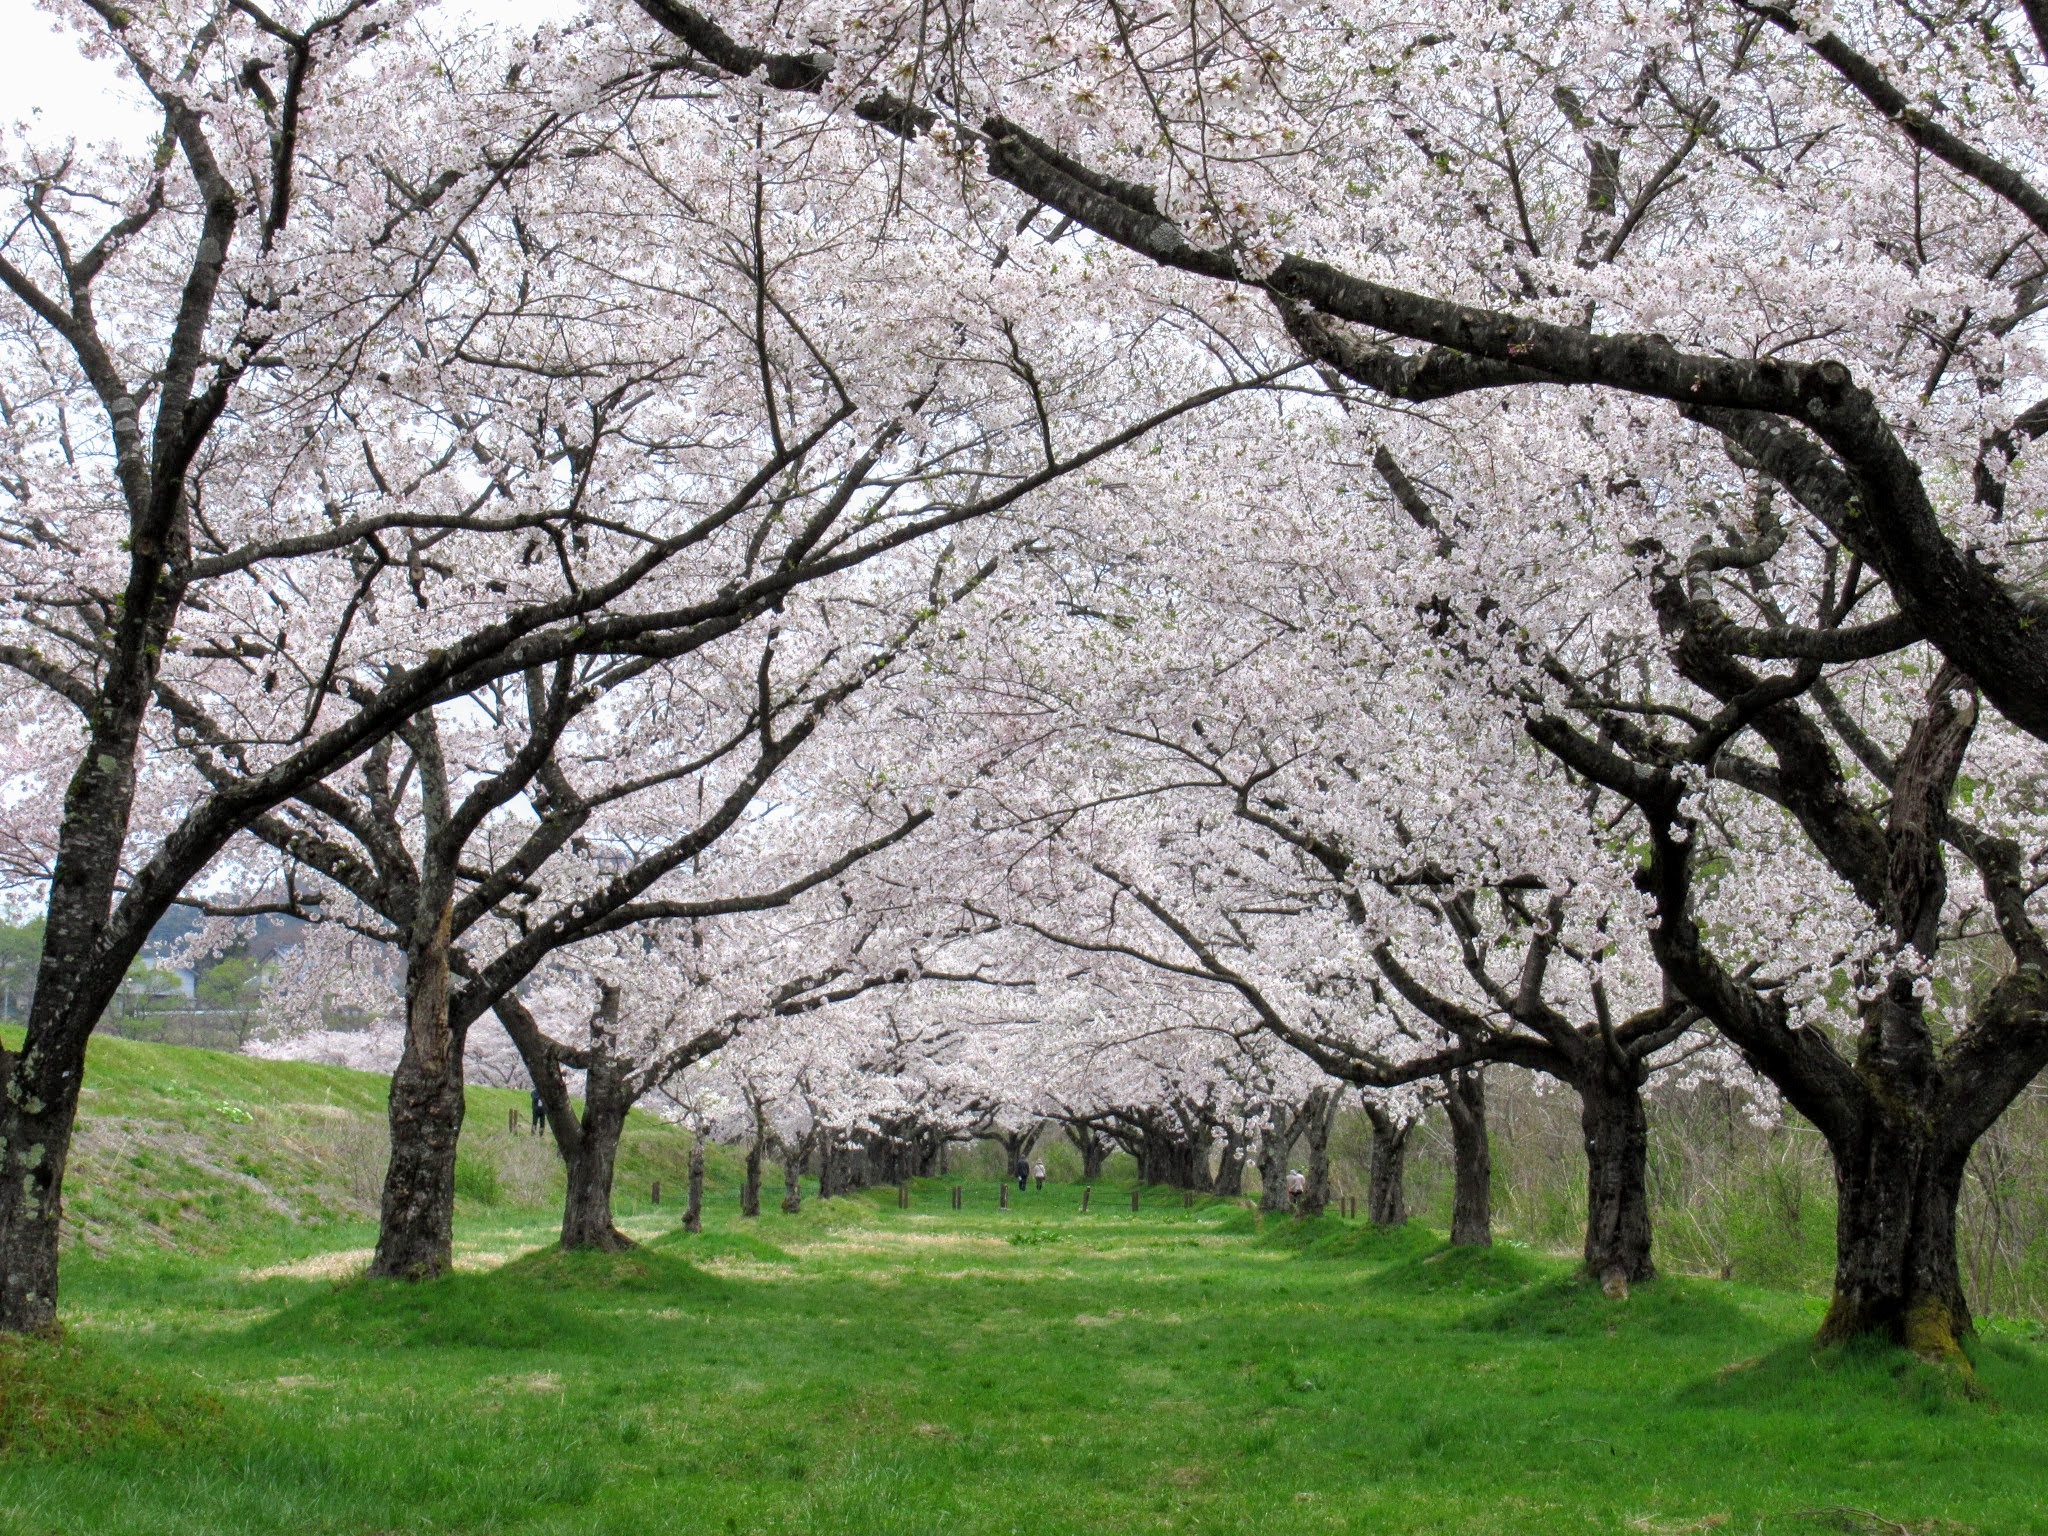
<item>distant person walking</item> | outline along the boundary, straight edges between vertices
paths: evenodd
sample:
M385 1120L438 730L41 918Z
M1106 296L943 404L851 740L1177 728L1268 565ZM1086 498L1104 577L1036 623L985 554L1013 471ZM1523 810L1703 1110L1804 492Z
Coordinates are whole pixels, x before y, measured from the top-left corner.
M1033 1171L1036 1188L1042 1191L1047 1174L1046 1166L1040 1159L1035 1165Z
M531 1120L530 1134L536 1136L540 1135L545 1121L545 1111L540 1090L536 1087L531 1090L530 1097Z
M1307 1187L1307 1178L1299 1169L1290 1169L1286 1176L1285 1185L1288 1206L1290 1210L1299 1212L1305 1196Z
M1014 1171L1019 1191L1023 1192L1028 1186L1030 1171L1030 1166L1026 1158L1020 1154L1016 1162Z

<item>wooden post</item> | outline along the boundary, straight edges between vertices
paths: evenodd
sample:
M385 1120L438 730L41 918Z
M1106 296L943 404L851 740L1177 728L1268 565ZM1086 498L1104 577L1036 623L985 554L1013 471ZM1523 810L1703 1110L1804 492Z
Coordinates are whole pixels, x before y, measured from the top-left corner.
M952 1190L952 1207L955 1211L962 1209L963 1198L963 1191L961 1186L954 1186Z
M1137 1213L1140 1208L1140 1189L1134 1188L1131 1195L1131 1208L1133 1213Z
M1006 1178L999 1186L999 1208L1006 1211L1009 1207L1008 1183Z
M907 1181L899 1185L899 1209L906 1210L911 1208L910 1186Z
M516 1107L508 1107L508 1134L517 1135L519 1131L519 1113Z
M1192 1209L1195 1203L1193 1190L1183 1190L1184 1202L1184 1209Z
M1083 1195L1081 1205L1081 1211L1084 1213L1088 1212L1090 1200L1092 1193L1092 1187L1084 1186Z
M661 1205L661 1185L659 1179L654 1179L651 1186L651 1203L656 1206Z

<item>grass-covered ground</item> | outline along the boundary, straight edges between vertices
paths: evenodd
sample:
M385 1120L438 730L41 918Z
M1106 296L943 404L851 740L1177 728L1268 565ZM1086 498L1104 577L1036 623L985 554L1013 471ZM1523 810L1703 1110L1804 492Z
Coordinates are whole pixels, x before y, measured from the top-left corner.
M640 1253L570 1258L550 1252L551 1213L507 1196L464 1198L461 1273L427 1287L372 1285L348 1276L372 1236L366 1223L261 1209L109 1223L96 1257L81 1243L65 1276L66 1344L0 1345L0 1531L44 1533L411 1532L1239 1532L2036 1532L2048 1530L2048 1347L2032 1328L1987 1328L1971 1384L1890 1355L1813 1357L1813 1301L1711 1280L1664 1280L1616 1303L1571 1280L1568 1262L1512 1247L1452 1253L1420 1225L1387 1237L1341 1221L1263 1223L1242 1208L1098 1193L1085 1217L1071 1187L1032 1191L1004 1213L983 1181L956 1215L934 1182L902 1213L889 1192L741 1222L721 1176L702 1237L678 1234L675 1204L628 1208ZM249 1111L278 1112L303 1085L294 1069L230 1064L276 1089ZM635 1176L665 1164L681 1138L643 1127ZM509 1145L502 1104L478 1134ZM129 1063L113 1063L100 1091L118 1099ZM207 1239L168 1247L155 1233L184 1227Z
M139 1251L215 1256L252 1240L270 1244L294 1229L308 1235L374 1220L387 1155L385 1078L332 1066L272 1061L214 1051L101 1037L93 1040L66 1185L66 1235L86 1254L132 1256ZM562 1182L559 1161L548 1138L527 1136L529 1095L523 1090L471 1088L458 1179L465 1215L555 1206ZM656 1178L680 1190L689 1144L682 1132L649 1117L635 1116L621 1149L619 1188L622 1210L643 1209ZM5 1026L0 1043L19 1046L20 1030Z

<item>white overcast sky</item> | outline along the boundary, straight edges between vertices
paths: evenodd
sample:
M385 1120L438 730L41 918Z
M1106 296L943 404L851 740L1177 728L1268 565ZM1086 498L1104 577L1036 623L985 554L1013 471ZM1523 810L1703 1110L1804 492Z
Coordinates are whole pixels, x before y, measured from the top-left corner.
M86 142L153 132L158 120L131 81L124 91L112 62L82 60L69 29L60 29L51 14L33 0L0 0L0 124L28 123L37 139L73 137ZM547 15L566 16L576 11L576 0L444 0L443 10L487 16L500 22L529 26Z
M152 121L131 93L119 91L111 64L83 61L71 36L59 31L51 15L31 0L0 0L0 123L30 123L35 137L74 137L90 141L148 131Z

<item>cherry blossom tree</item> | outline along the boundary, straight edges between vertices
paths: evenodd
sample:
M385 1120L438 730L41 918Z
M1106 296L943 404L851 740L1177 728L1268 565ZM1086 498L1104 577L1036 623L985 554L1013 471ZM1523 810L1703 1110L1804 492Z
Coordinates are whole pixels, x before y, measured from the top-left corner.
M1616 4L1412 9L1366 3L1198 8L1185 13L1016 9L919 23L882 8L805 15L803 48L777 51L791 22L738 7L716 16L674 0L641 0L638 9L705 67L749 75L970 163L968 199L1049 214L1059 236L1079 228L1155 267L1260 295L1309 353L1378 394L1423 405L1483 390L1525 394L1578 385L1641 399L1659 435L1719 443L1750 460L1882 578L1897 604L1894 635L1929 639L2025 731L2048 738L2048 679L2025 551L2004 514L2022 515L2028 445L2048 421L2032 394L2038 243L2048 224L2048 199L2032 174L2041 141L2036 95L2048 34L2029 13L1933 20L1884 0L1816 12L1746 0L1673 6L1653 18Z
M107 4L65 6L91 51L132 80L161 115L153 146L10 143L5 168L20 208L0 253L4 314L8 594L0 659L20 765L47 790L18 802L30 824L10 836L47 898L37 997L20 1052L0 1058L0 1329L45 1330L54 1322L59 1204L87 1037L156 919L246 819L349 758L453 680L486 668L523 634L546 650L548 625L602 611L619 591L526 606L516 627L474 615L455 621L432 656L353 697L327 674L310 690L285 685L279 653L294 651L306 677L320 671L309 635L349 629L276 577L284 559L330 564L378 543L415 550L468 524L490 534L545 523L530 506L506 515L422 503L397 511L314 490L325 424L351 408L356 365L390 347L470 215L533 145L518 134L448 132L448 91L436 88L402 6L342 2L271 15L259 7L161 6L144 17ZM148 758L172 728L160 709L166 692L202 688L225 671L267 682L265 723L218 791L183 796L165 787ZM352 71L379 74L388 94L336 90Z
M785 1165L785 1209L800 1208L797 1174L826 1123L819 1083L861 1048L852 1002L879 988L897 989L957 978L944 959L957 937L942 928L952 915L913 894L919 848L893 836L854 859L833 860L829 875L755 896L668 901L662 914L556 952L529 990L502 995L494 1005L531 1072L568 1173L562 1247L624 1247L611 1218L612 1168L627 1114L635 1105L714 1055L722 1057L720 1076L749 1120L746 1214L757 1214L762 1153L779 1150ZM793 849L810 849L843 835L813 817L781 817L769 849L722 850L718 861L787 871ZM583 1072L584 1109L576 1114L562 1069Z
M1676 607L1659 643L1598 658L1535 657L1492 625L1463 626L1455 641L1481 671L1532 664L1535 736L1580 778L1636 806L1688 802L1693 769L1713 783L1766 708L1841 736L1805 675L1932 646L1954 673L1933 699L1982 697L2038 751L2048 724L2037 549L2041 234L2039 91L2048 33L2029 8L1940 18L1883 0L1811 10L1734 0L1643 13L1616 5L1405 10L1368 4L1049 13L1030 7L923 26L867 9L808 17L801 51L780 19L648 0L639 9L706 67L749 73L962 164L962 219L994 216L1129 253L1118 272L1133 310L1190 303L1185 277L1216 286L1209 315L1255 296L1289 338L1364 397L1384 440L1363 457L1392 500L1436 535L1456 520L1535 554L1560 526L1599 536L1613 574L1654 545L1669 552L1672 591L1737 570L1743 601L1716 603L1711 640ZM1771 788L1829 872L1798 890L1782 867L1776 911L1815 914L1818 891L1842 880L1877 904L1879 864L1894 891L1885 944L1921 955L1898 972L1890 1023L1864 1010L1855 1062L1800 1029L1791 976L1831 974L1803 957L1772 969L1760 1002L1698 967L1688 909L1701 858L1688 829L1651 876L1657 958L1674 984L1831 1135L1844 1187L1843 1265L1827 1336L1911 1334L1938 1352L1968 1322L1953 1275L1946 1186L1981 1127L2048 1059L2025 840L1973 841L2005 968L1954 1048L1936 1045L1912 990L1929 953L1906 935L1945 884L1916 850L1948 841L1964 743L1981 752L1982 724L1956 702L1900 712L1887 735L1837 709L1870 748L1769 763ZM1686 704L1671 695L1617 699L1612 667L1643 666L1670 643L1695 687L1718 652L1711 705L1683 744L1652 730L1626 774L1604 734ZM1872 822L1823 828L1813 809L1902 766L1915 794ZM1463 482L1401 446L1420 426L1510 453ZM1898 1139L1885 1109L1909 1083L1924 1122L1954 1126L1954 1137ZM1574 734L1542 710L1546 689L1615 706ZM1484 598L1541 634L1512 588L1446 595L1455 614ZM1534 448L1556 479L1494 474ZM1759 592L1800 562L1805 601ZM1760 497L1773 509L1768 530L1739 508ZM1586 575L1572 554L1548 575Z
M881 213L905 207L906 183L808 120L789 129L757 91L670 90L671 64L587 78L574 41L430 28L401 4L331 7L69 7L96 53L138 82L163 112L162 152L19 145L7 166L24 210L6 244L7 476L15 544L3 661L27 793L9 840L48 896L42 979L22 1052L7 1059L0 1202L0 1327L43 1328L52 1322L61 1184L87 1035L151 925L241 830L452 702L579 657L681 655L743 627L797 590L997 511L1143 434L1146 413L1077 441L1051 415L1071 387L1104 371L1035 365L1031 325L1008 325L988 253L973 242L906 241ZM1175 411L1234 385L1186 347L1161 380ZM443 870L409 919L428 952L453 899ZM906 305L900 268L875 256L875 240L902 242L930 302ZM443 980L428 966L413 977L424 1017L437 1017ZM425 1073L447 1077L445 1036L418 1033Z
M529 674L520 686L473 701L473 723L422 714L365 758L358 775L321 784L251 827L255 837L312 874L352 902L340 919L404 956L407 1038L392 1081L392 1149L375 1270L410 1276L444 1270L451 1254L455 1149L461 1126L464 1048L471 1025L495 1007L523 1050L528 1038L506 999L559 950L656 920L692 922L786 905L919 827L931 809L871 788L894 764L845 741L817 742L818 730L895 660L914 631L865 636L844 625L800 644L790 603L779 622L660 666L658 654ZM627 1107L668 1074L645 1062L633 1083L617 1052L591 1045L604 1092L588 1088L585 1131L563 1118L556 1127L577 1191L582 1145L614 1145ZM779 814L776 788L795 771L793 791L846 808L827 837L824 817L803 817L801 838L760 848L763 820ZM828 746L848 768L803 774L789 765L809 746ZM544 1089L559 1071L528 1049L535 1082ZM927 592L928 614L945 612L944 592ZM841 735L877 734L872 720Z

